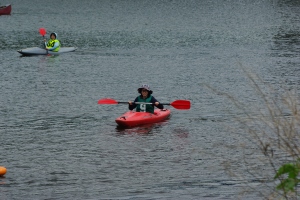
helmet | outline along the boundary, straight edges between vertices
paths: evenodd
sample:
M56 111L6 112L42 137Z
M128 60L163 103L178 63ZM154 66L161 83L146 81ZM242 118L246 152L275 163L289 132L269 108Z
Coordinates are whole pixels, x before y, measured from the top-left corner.
M149 94L152 94L153 92L154 91L150 90L150 86L147 84L142 84L141 87L138 88L138 92L141 93L142 93L142 89L145 89L149 91Z
M54 35L56 39L57 37L57 33L53 32L50 34L50 39L52 34L53 35Z

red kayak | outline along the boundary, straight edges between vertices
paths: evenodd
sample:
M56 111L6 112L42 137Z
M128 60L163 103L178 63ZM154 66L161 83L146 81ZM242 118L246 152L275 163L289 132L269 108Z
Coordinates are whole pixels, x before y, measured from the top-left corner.
M129 111L125 113L119 117L115 120L117 124L121 126L128 127L139 126L139 125L155 123L160 122L166 119L170 116L171 111L168 109L159 110L161 109L156 109L155 108L154 113L143 112Z
M0 15L10 15L11 11L11 5L9 4L5 6L0 6Z

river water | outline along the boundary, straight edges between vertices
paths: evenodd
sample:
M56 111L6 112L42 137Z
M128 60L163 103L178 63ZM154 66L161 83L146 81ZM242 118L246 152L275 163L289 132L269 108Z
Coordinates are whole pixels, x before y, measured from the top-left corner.
M0 108L0 166L5 166L9 172L0 179L0 200L21 199L221 199L259 199L263 196L256 191L263 188L258 179L244 172L242 180L227 174L223 162L230 161L233 171L238 171L245 154L239 144L247 141L243 131L238 135L233 131L241 128L235 119L242 115L224 96L209 89L205 85L230 94L248 106L255 113L255 107L261 103L249 83L244 68L260 76L265 84L270 84L279 94L282 87L298 91L300 81L299 60L300 44L300 2L296 0L213 1L145 0L112 1L108 0L90 0L86 1L72 0L32 1L12 0L12 15L0 17L0 85L1 89ZM154 95L159 101L168 103L178 99L188 99L192 102L191 110L180 110L167 106L172 112L170 120L150 126L125 129L118 128L114 119L127 110L127 105L98 105L97 100L108 97L121 101L133 100L138 95L137 88L144 83L150 84ZM47 39L51 32L56 32L63 46L76 46L78 51L57 56L21 57L17 50L29 47L41 46L43 37L38 33L41 27L47 29ZM249 185L254 188L254 192L242 194ZM252 160L251 164L256 165L256 160ZM261 170L269 170L261 166Z

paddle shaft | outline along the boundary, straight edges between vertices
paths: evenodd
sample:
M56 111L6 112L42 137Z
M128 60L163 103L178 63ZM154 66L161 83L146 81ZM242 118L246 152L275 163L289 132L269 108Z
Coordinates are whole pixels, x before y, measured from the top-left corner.
M134 104L148 104L151 105L149 104L154 105L154 103L140 102L131 102ZM128 102L119 102L119 101L116 103L121 104L128 104ZM172 105L169 103L160 103L158 104L165 105Z
M40 28L40 33L43 37L45 49L46 49L48 55L48 49L46 47L46 40L45 39L46 29L42 28Z
M48 55L48 49L46 47L46 43L45 36L43 34L44 44L45 48L47 52Z

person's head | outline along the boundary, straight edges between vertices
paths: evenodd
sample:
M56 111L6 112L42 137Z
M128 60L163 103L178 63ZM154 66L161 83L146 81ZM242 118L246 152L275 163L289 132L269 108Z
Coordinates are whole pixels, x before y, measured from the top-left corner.
M54 32L50 34L50 38L54 40L55 39L57 38L57 33Z
M143 97L147 97L153 93L153 92L154 91L150 90L150 86L146 84L142 84L144 85L140 85L142 86L138 88L138 91Z

